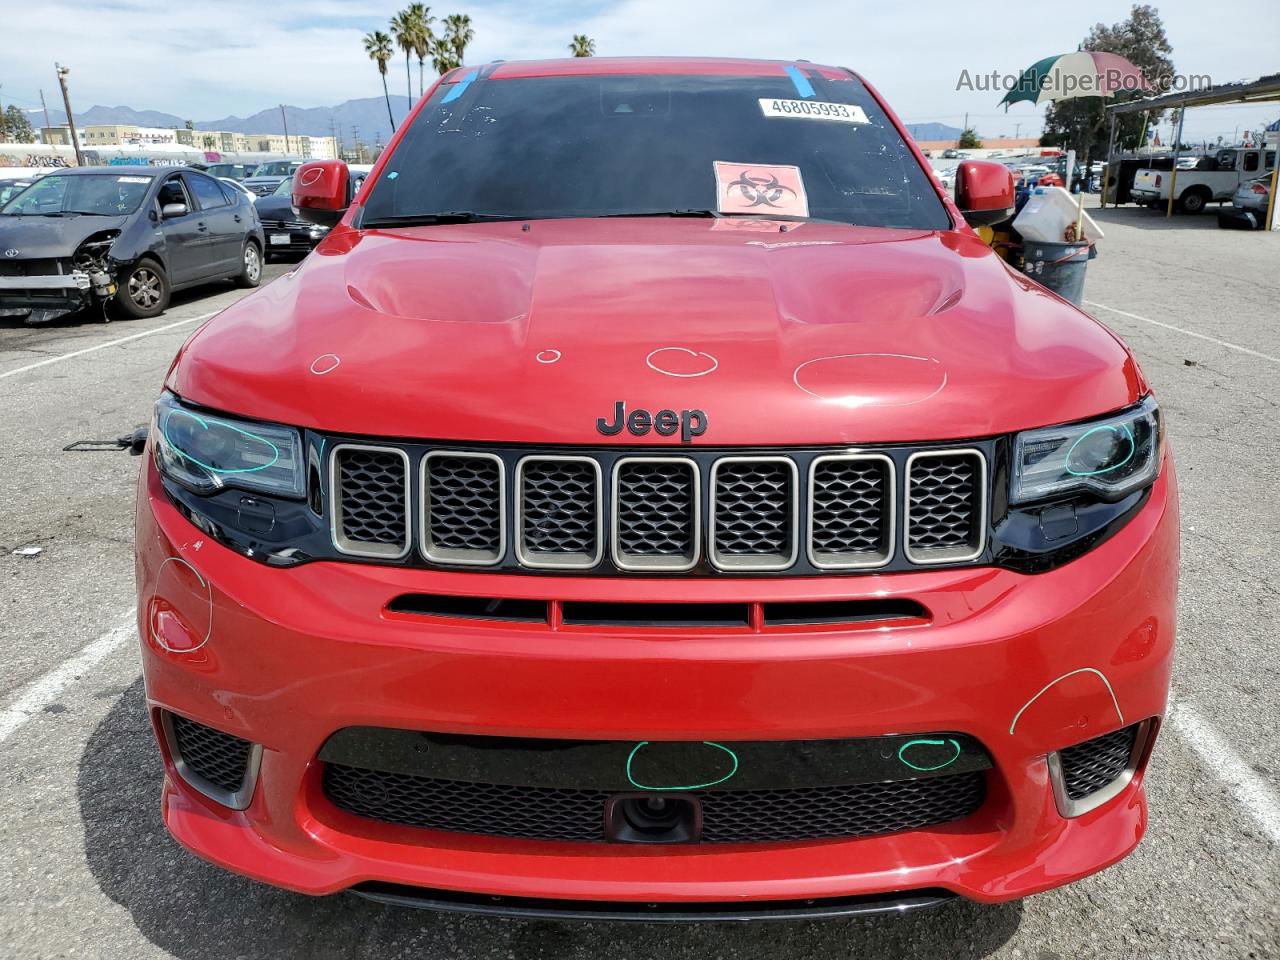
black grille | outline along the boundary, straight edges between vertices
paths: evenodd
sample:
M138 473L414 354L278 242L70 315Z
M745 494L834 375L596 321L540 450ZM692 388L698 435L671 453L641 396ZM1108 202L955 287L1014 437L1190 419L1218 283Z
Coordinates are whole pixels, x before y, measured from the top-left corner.
M716 462L713 487L714 533L713 543L717 564L723 567L764 567L789 565L795 549L795 471L790 460L739 460L727 459Z
M518 533L525 556L536 564L575 566L593 566L599 553L599 472L594 461L579 459L533 459L523 462L520 487L521 527Z
M977 811L985 798L985 774L978 772L911 780L844 786L781 790L690 792L702 802L704 843L757 843L874 835L920 828L958 820ZM612 795L609 791L492 785L382 772L339 764L325 764L323 782L327 796L338 807L356 815L380 821L457 832L538 839L604 842L604 805Z
M12 259L0 259L0 277L23 277L54 276L72 273L74 268L71 264L57 259L48 258Z
M340 808L357 815L381 821L456 832L558 840L604 841L604 804L609 794L605 791L492 785L385 772L329 763L324 768L324 788L329 799Z
M982 504L982 460L977 452L920 456L911 463L909 479L907 546L914 559L943 561L976 553L981 542Z
M378 555L399 555L407 546L406 460L399 452L343 446L335 452L337 468L335 500L338 512L338 544L351 552L368 552Z
M502 508L502 467L500 461L488 456L433 454L428 457L425 490L427 519L426 548L429 555L442 560L492 562L500 558L503 551L501 514Z
M1062 750L1060 756L1066 793L1071 800L1080 800L1105 787L1118 778L1127 768L1139 726L1134 725Z
M815 561L824 566L851 566L876 564L887 560L892 550L891 506L892 502L891 469L889 461L877 457L873 459L835 458L818 461L814 466L812 480L812 532L811 549Z
M248 741L203 725L172 713L170 719L178 753L183 761L190 770L211 784L231 794L240 789L245 778L251 745Z
M616 492L614 505L617 555L624 565L647 566L690 566L696 558L697 497L695 468L691 462L652 459L623 461L617 468Z

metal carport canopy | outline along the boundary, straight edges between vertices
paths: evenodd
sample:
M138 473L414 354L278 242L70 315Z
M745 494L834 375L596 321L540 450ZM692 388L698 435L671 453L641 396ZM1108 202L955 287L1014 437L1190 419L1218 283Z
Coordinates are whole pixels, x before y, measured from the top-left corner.
M1255 79L1211 86L1200 90L1172 92L1155 97L1106 105L1106 109L1117 114L1159 110L1164 108L1205 106L1213 104L1264 101L1280 99L1280 72Z

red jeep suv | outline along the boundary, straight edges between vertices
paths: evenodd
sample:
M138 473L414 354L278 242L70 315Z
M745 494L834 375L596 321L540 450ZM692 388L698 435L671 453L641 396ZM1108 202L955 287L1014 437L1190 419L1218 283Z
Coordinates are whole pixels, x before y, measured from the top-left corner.
M312 895L346 891L413 905L536 916L705 918L834 915L923 906L958 896L992 903L1033 894L1107 868L1135 848L1147 823L1143 775L1166 705L1175 629L1178 495L1159 409L1130 351L1099 323L1007 266L973 229L1009 216L1013 186L1004 167L966 161L952 202L881 97L852 71L800 61L589 59L462 67L443 77L410 115L354 198L341 162L312 162L297 170L293 201L305 218L334 228L301 266L207 322L178 352L156 406L137 508L138 618L148 701L166 768L162 816L176 838L196 854L250 877Z

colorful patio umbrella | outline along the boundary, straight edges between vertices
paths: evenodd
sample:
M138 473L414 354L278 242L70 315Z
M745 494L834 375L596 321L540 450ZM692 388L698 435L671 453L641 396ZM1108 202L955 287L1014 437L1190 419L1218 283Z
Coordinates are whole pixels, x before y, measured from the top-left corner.
M1044 58L1023 71L1015 85L1000 102L1006 106L1019 101L1027 101L1036 104L1085 96L1109 97L1119 92L1151 89L1137 66L1125 58L1113 53L1078 51Z

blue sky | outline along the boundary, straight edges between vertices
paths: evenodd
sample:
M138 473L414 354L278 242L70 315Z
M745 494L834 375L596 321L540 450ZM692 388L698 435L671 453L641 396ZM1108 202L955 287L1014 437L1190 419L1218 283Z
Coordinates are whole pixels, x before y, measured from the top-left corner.
M819 0L783 4L776 0L478 0L432 4L432 14L468 13L478 34L468 53L469 62L561 56L573 33L588 33L602 55L691 54L754 56L837 63L858 70L883 93L906 122L940 121L959 126L968 111L971 123L988 136L1037 133L1044 110L1020 103L1005 115L990 92L956 91L959 73L1015 72L1045 55L1072 50L1094 22L1112 23L1128 15L1129 3L1088 0L1027 5L926 0L898 3ZM366 31L384 27L398 4L335 0L231 0L200 4L153 0L54 0L25 4L4 0L5 55L0 60L0 101L34 109L42 86L53 114L60 110L53 60L71 65L73 103L78 111L97 103L162 110L195 120L246 114L283 102L310 108L381 93L380 80L359 42ZM1273 0L1168 0L1159 3L1180 71L1208 74L1218 82L1280 71L1280 4ZM1188 136L1211 138L1280 115L1280 106L1207 108L1188 114ZM392 91L405 92L403 58L392 65Z

